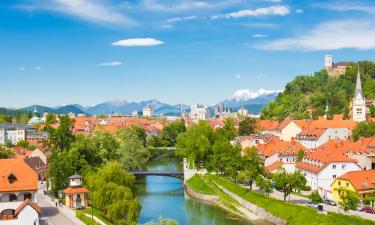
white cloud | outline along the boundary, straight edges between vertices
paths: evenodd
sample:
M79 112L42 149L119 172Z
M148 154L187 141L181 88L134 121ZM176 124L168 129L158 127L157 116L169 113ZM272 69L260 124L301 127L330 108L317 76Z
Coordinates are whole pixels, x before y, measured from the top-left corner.
M167 22L172 23L180 22L185 21L197 19L197 17L195 16L188 16L186 17L176 17L168 19L167 18Z
M26 68L22 67L17 68L22 71L25 70L25 69Z
M131 25L137 25L137 22L129 18L116 10L114 6L112 6L103 0L55 0L51 1L41 0L34 0L31 4L18 5L17 8L24 10L46 10L53 11L77 17L90 22L102 24L106 24Z
M300 14L301 13L305 12L301 9L296 9L296 11L295 12Z
M111 62L105 62L97 64L100 66L117 66L122 65L122 62L118 61L113 61Z
M233 94L233 98L237 100L238 101L244 101L256 98L260 96L262 96L277 93L282 92L282 90L267 90L262 88L257 91L253 92L248 89L244 89L238 90Z
M229 13L222 15L216 15L211 17L211 19L228 18L226 19L233 18L252 17L267 16L271 15L276 16L284 16L290 13L290 11L288 7L284 6L269 6L271 7L258 8L253 10L251 9L241 10L234 12Z
M257 38L265 38L269 36L265 34L264 34L253 34L252 37Z
M141 46L154 46L164 44L164 42L156 39L150 38L135 38L133 39L126 39L117 41L112 43L113 46L124 46L128 47Z
M317 26L312 31L294 38L288 38L276 40L265 44L260 47L261 49L272 50L296 50L309 51L330 50L349 49L347 48L363 50L375 49L375 30L373 29L375 26L375 22L363 20L346 20L342 21L333 21L324 23Z
M238 4L244 2L241 0L215 0L211 1L193 0L169 1L170 2L165 1L155 0L143 0L141 4L143 8L143 9L151 11L170 12L174 13L175 12L187 11L196 10L203 10L219 8L223 8L227 6Z
M42 70L42 67L41 66L37 66L33 68L36 70Z
M239 80L241 78L240 74L235 74L235 78Z
M375 14L375 5L369 5L362 3L358 1L350 1L352 2L346 1L330 1L328 2L315 4L315 6L325 9L336 11L344 12L347 11L354 11L365 12L371 14Z

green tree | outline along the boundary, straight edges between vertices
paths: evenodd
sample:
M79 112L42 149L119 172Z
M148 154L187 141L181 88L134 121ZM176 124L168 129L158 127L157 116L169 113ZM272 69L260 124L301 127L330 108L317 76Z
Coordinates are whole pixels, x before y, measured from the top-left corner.
M164 146L169 147L173 147L176 143L178 135L186 131L185 122L184 120L179 120L173 122L168 125L164 126L160 136L164 144Z
M345 191L345 195L344 193L341 197L341 201L339 203L340 207L345 211L352 210L356 210L358 206L358 198L354 192L350 191Z
M66 149L69 149L72 142L74 141L75 137L72 132L72 127L73 123L71 119L67 116L63 115L64 116L59 116L60 125L56 128L54 128L51 126L46 126L46 129L49 133L49 146L59 151L62 151Z
M372 106L368 109L370 109L370 113L371 117L375 118L375 106Z
M2 114L0 116L0 123L11 123L12 121L11 122L12 119L10 115Z
M166 219L160 216L159 219L159 221L157 222L152 221L145 224L148 225L177 225L179 224L175 221L170 219Z
M47 114L45 121L45 126L47 127L51 126L51 125L56 123L58 122L56 118L56 115L54 114L48 113L50 114Z
M23 114L22 112L19 116L18 114L16 121L17 119L17 123L23 124L27 124L30 118L29 115L29 113L25 112Z
M90 141L94 144L95 148L99 155L102 160L106 162L107 161L117 160L118 158L118 152L116 151L119 147L119 142L115 135L107 131L101 130L93 132L90 136L89 141Z
M312 202L316 204L324 202L323 201L323 200L319 194L318 191L316 191L312 192L309 196L309 198L311 201Z
M257 123L256 119L248 117L246 117L240 121L239 125L238 132L240 136L247 136L251 134L254 134L256 130L256 123Z
M237 171L239 166L238 165L241 159L241 150L239 146L237 145L233 146L229 141L229 140L224 139L220 139L216 141L215 141L212 148L212 157L209 164L208 162L206 166L206 167L210 167L206 169L218 171L222 174L226 172L232 173L232 171Z
M12 157L16 155L16 153L14 151L10 150L0 149L0 159L7 159Z
M199 123L191 126L186 132L181 134L177 139L176 147L177 149L176 153L180 156L186 158L191 165L198 167L201 162L209 162L212 155L212 146L215 140L215 135L213 130L207 121L200 121Z
M375 123L373 122L368 122L364 121L357 124L357 126L353 129L352 134L353 140L356 141L360 138L365 137L370 137L375 135Z
M96 116L96 118L101 119L107 118L106 117L106 115L102 113L100 113L100 114Z
M246 178L245 180L249 182L250 184L250 190L252 190L252 185L254 181L262 175L265 174L265 170L264 165L262 161L257 152L257 150L255 147L247 148L247 152L242 161L243 172Z
M305 153L301 148L298 152L296 159L297 163L298 162L302 161L303 157L304 159Z
M29 144L26 140L19 140L21 141L17 142L16 146L20 146L24 148L26 148L30 145Z
M147 146L150 147L162 147L164 145L163 141L161 137L156 135L152 135L147 138Z
M216 132L215 132L218 136L217 135L216 139L222 139L227 140L229 141L234 139L237 135L237 133L236 128L235 128L233 119L229 118L226 118L224 122L224 126L221 128L216 129Z
M125 168L129 170L140 169L144 168L148 161L150 157L150 153L146 147L144 146L143 142L132 128L128 129L118 130L117 136L119 141L119 146L117 150L117 154L119 155L119 159Z
M271 185L271 181L260 176L256 179L256 185L258 186L260 191L267 195L269 195L273 190Z
M295 172L291 174L286 172L285 169L279 169L277 172L272 175L272 179L274 183L276 189L281 191L285 194L284 195L283 197L285 202L288 195L289 196L295 189L295 191L299 191L304 189L306 185L306 179L300 171L295 171Z

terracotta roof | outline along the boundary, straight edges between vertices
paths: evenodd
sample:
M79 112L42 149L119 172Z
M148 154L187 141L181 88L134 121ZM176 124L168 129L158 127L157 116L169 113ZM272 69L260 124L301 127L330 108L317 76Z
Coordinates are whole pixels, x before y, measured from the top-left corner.
M257 128L260 130L272 130L276 128L279 124L279 122L275 120L258 120L257 124Z
M35 172L25 163L23 159L0 159L0 192L17 191L36 190L38 189L37 176ZM8 176L12 174L16 177L16 181L11 184L8 179Z
M85 188L74 188L68 187L70 188L66 188L63 192L66 194L70 194L81 193L88 193L89 191Z
M34 209L34 210L40 214L41 214L41 209L37 204L33 202L29 199L25 199L27 200L24 200L22 204L18 207L15 210L15 216L16 216L21 212L24 207L28 205Z
M331 67L335 68L343 66L346 66L350 63L348 62L339 62L337 63L333 63L333 66Z
M331 121L321 117L317 120L294 120L294 121L299 127L304 128L346 128L351 130L354 129L357 123L355 121L351 120L347 120L339 119L342 117L339 115L335 117Z
M375 170L362 170L360 171L356 171L348 172L343 175L339 177L339 179L348 180L353 186L356 190L364 190L371 189L371 191L374 187L375 179Z
M293 121L289 118L284 119L276 128L273 129L276 130L281 130L285 128L290 122L291 122Z
M306 128L297 135L297 138L300 139L319 139L319 137L328 129L324 128Z
M276 170L280 168L281 166L282 168L283 163L281 161L277 161L273 163L266 167L266 171L269 173L271 173Z
M267 143L263 144L258 144L258 150L260 154L266 157L272 156L273 155L277 153L285 155L291 154L294 155L298 154L299 150L301 150L305 151L305 147L293 139L290 141L285 141L281 140L276 137L273 136Z

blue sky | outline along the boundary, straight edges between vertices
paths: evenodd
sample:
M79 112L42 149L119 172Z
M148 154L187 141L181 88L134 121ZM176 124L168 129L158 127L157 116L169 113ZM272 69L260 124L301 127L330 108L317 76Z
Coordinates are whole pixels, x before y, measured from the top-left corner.
M237 90L247 89L251 92L256 92L260 89L279 90L298 74L312 73L322 68L324 53L334 54L334 61L375 60L375 3L371 1L308 1L268 0L146 0L132 1L108 0L1 0L0 7L0 106L19 107L35 104L51 106L74 103L91 105L110 100L119 99L134 101L157 99L167 103L204 104L213 104L232 97Z

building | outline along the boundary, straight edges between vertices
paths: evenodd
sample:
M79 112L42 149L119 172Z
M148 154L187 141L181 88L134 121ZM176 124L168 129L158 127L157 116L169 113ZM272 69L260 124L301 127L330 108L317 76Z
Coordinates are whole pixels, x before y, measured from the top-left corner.
M319 147L316 151L308 154L304 157L302 161L296 164L296 169L301 170L305 177L307 181L307 185L310 186L313 191L317 191L323 199L328 199L332 200L332 194L331 185L334 180L344 174L351 171L358 171L362 169L357 163L355 159L352 159L347 156L338 148L329 148Z
M326 143L327 142L331 139L337 139L344 140L348 138L349 136L349 130L346 128L307 128L302 131L296 136L296 140L306 148L309 149L313 149L318 147Z
M45 118L42 118L38 117L37 112L36 106L34 109L34 114L32 118L28 121L28 125L44 124L43 123L45 122Z
M74 175L69 177L69 187L67 188L63 191L65 195L65 205L70 208L74 208L79 209L86 208L88 205L88 193L89 191L85 188L83 188L82 183L83 177L79 175Z
M276 137L272 137L267 143L257 145L258 153L264 161L264 166L267 167L278 161L282 163L282 167L288 172L295 172L295 166L297 162L297 156L300 151L305 151L305 148L299 143L293 139L291 141L287 141L281 140Z
M0 225L39 225L41 209L36 205L37 199L38 182L35 172L21 159L0 159Z
M346 62L333 63L333 56L331 55L325 55L325 61L324 65L327 72L328 72L329 76L336 77L337 77L345 73L347 65L350 63Z
M375 170L362 170L360 171L354 171L348 172L339 177L335 179L331 185L332 196L332 200L336 202L340 202L342 197L346 191L351 191L357 194L358 198L362 200L368 198L372 198L373 194L375 191L374 187L375 179Z
M238 113L239 115L247 117L249 115L248 110L244 108L240 108L238 111Z
M0 124L0 144L4 144L8 142L11 142L12 144L16 144L20 141L26 140L26 137L28 133L32 133L36 132L34 127L30 125L18 124Z
M138 117L138 111L133 111L132 113L132 117Z
M50 133L46 132L40 131L42 132L27 132L26 135L26 140L32 142L36 142L44 140L47 140L49 136L49 134Z
M202 105L196 104L192 106L191 107L191 111L189 115L189 118L193 120L208 120L210 117L210 111L208 107Z
M32 169L33 169L36 174L37 174L38 180L44 181L46 178L46 174L48 170L46 163L45 163L40 159L42 158L36 157L29 157L31 156L25 158L25 160L26 164Z
M269 131L269 133L278 137L282 140L286 141L290 141L290 140L298 135L303 129L304 128L297 123L297 122L292 120L288 118L285 119L285 120L281 122L278 126L273 129Z
M251 134L253 135L245 136L240 136L236 137L234 141L231 142L237 144L241 145L241 149L244 150L247 148L254 147L258 145L259 144L264 144L268 142L271 139L272 135L266 134Z
M33 158L31 157L36 157L40 158L43 162L45 164L47 164L47 155L42 151L38 148L36 148L36 149L32 151L32 153L27 157Z
M360 73L359 71L359 67L358 65L357 78L355 92L354 96L352 100L352 117L353 121L358 122L366 121L366 100L363 94L361 83Z
M143 109L143 116L146 117L152 117L153 115L153 110L151 106L150 105L146 105Z

